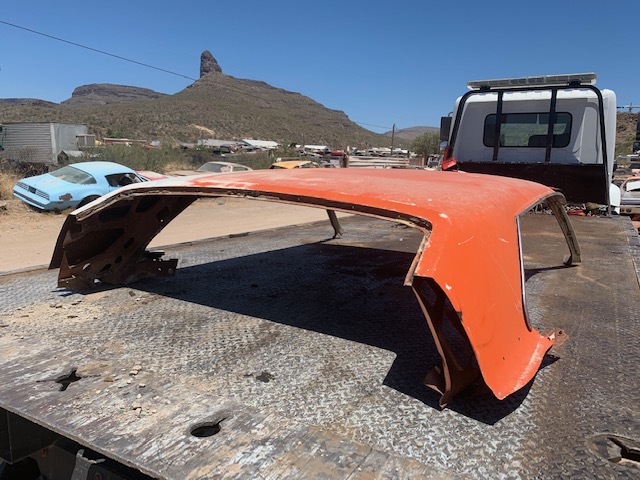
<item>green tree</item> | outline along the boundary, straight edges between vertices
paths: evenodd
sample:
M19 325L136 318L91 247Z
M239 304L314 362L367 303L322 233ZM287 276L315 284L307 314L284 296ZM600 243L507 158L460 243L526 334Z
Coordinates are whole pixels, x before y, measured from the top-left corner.
M438 133L431 133L427 132L419 136L414 139L411 145L411 149L412 151L426 159L430 155L439 153L440 139Z

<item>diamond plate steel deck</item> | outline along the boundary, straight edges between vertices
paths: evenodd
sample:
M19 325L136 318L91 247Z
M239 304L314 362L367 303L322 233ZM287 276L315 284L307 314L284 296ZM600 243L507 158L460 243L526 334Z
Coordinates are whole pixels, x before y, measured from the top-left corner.
M528 387L501 402L482 390L472 397L459 397L441 412L437 394L419 384L439 358L411 289L401 285L421 235L400 225L358 217L343 221L345 236L332 241L326 223L288 228L166 249L168 255L181 258L175 278L145 280L132 287L106 289L84 295L56 289L56 272L39 272L0 277L0 406L152 476L166 478L314 476L323 473L332 478L497 478L638 478L640 468L632 462L611 463L598 442L604 434L640 438L639 370L640 293L622 219L581 218L573 220L583 250L582 265L564 268L558 257L564 242L553 217L527 214L522 224L530 320L535 328L562 327L570 340L545 358L542 370ZM221 432L207 439L189 435L193 426L220 422ZM81 378L62 392L55 379L75 368Z

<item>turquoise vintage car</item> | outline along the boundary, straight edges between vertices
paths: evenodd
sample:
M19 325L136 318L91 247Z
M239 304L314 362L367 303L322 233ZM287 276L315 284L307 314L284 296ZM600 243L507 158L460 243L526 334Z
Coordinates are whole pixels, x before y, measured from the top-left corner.
M38 209L50 211L55 210L59 211L69 208L81 207L103 195L129 184L147 181L145 177L122 165L111 162L94 161L71 164L54 171L40 175L24 178L18 181L13 190L13 195L28 204Z

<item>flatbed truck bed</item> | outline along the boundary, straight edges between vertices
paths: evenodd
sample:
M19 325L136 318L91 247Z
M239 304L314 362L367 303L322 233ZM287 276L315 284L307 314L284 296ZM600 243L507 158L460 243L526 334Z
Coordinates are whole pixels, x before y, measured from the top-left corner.
M136 478L351 478L639 478L637 447L640 440L640 289L638 283L640 246L628 218L572 218L582 250L582 264L563 267L564 239L551 215L529 214L523 217L522 232L529 320L539 330L562 328L570 339L547 355L537 376L525 388L501 401L482 389L458 397L443 411L438 404L439 395L421 384L423 377L440 359L414 295L402 282L422 235L401 225L362 217L343 218L344 237L331 240L328 226L321 222L167 247L166 256L181 259L175 277L143 280L126 287L102 287L84 294L56 288L56 271L41 270L0 276L0 453L18 462L29 455L49 479L68 471L69 478ZM67 452L71 461L56 461L54 453Z

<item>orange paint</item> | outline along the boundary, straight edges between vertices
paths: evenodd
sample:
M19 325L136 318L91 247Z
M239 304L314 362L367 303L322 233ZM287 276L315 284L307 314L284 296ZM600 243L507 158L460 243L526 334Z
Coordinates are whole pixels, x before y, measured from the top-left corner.
M269 170L206 176L175 178L128 186L103 198L102 204L72 213L74 223L81 223L125 198L154 195L165 197L239 196L306 205L403 221L425 232L432 227L428 241L417 255L405 283L417 289L417 279L432 279L451 302L470 344L484 380L498 398L502 399L521 388L534 377L545 353L554 343L553 335L541 335L527 323L524 303L520 245L517 218L543 200L557 207L565 201L562 195L543 185L517 179L475 174L393 169L296 169L292 170ZM563 209L555 207L554 211L565 232L574 260L579 261L578 246ZM60 240L54 258L62 258L61 250L71 243ZM150 229L144 248L160 229ZM441 351L440 339L432 327L435 340ZM71 265L72 275L83 275ZM434 321L425 310L431 328ZM448 362L442 352L445 371Z

